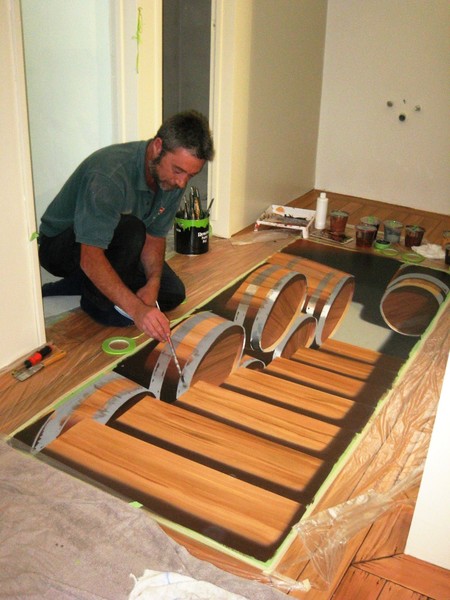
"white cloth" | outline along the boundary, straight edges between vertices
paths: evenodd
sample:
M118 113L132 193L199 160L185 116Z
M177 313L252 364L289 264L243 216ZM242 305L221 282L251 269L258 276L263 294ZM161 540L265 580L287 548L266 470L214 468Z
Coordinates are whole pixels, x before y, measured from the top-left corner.
M445 252L440 245L434 244L426 244L419 246L412 246L412 250L425 257L431 259L441 259L445 258Z
M246 600L243 596L234 594L205 581L197 580L187 576L172 572L161 572L146 569L143 576L137 579L134 575L131 575L135 581L134 588L129 596L129 600Z

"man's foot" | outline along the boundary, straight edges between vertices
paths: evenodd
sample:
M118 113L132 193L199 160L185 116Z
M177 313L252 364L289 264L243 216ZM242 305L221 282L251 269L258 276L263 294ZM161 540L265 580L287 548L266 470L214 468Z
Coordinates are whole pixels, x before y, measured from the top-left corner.
M72 296L81 295L82 291L82 275L81 271L57 281L47 283L42 286L42 297L59 296Z
M81 308L96 322L103 325L117 327L127 327L133 325L133 321L130 319L118 313L112 304L110 308L103 310L98 307L84 296L82 296L80 302Z

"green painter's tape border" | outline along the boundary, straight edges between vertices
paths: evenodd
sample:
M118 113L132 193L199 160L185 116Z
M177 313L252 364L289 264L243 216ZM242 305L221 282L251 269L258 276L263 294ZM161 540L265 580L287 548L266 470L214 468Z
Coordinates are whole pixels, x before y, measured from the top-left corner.
M249 565L261 570L266 569L272 558L265 562L235 550L184 526L169 520L153 512L144 506L143 508L155 521L173 531L179 533L212 549L217 550L224 554L237 559Z

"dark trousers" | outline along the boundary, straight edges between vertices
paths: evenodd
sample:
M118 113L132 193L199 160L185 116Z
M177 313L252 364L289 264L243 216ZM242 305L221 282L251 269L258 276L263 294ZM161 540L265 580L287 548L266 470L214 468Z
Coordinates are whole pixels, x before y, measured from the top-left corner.
M80 265L80 244L76 242L73 229L69 228L57 236L50 237L40 234L39 239L39 259L42 266L53 275L65 278L80 279L80 295L86 300L85 304L92 305L98 310L108 312L113 309L113 303L100 292L81 270ZM126 286L135 292L146 284L146 279L143 267L140 260L141 253L146 239L146 232L144 224L134 216L128 215L123 215L116 229L112 240L109 246L105 251L105 255ZM185 298L185 288L183 283L168 264L164 262L158 299L159 304L162 311L168 311L179 305Z

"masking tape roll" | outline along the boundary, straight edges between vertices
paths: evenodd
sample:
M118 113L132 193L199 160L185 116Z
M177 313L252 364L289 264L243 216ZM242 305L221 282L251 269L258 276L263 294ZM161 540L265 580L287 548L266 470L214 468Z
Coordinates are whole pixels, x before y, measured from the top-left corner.
M413 263L418 263L422 262L425 258L425 257L414 252L409 252L411 253L406 253L402 255L402 259L406 262Z
M381 250L381 253L387 256L391 256L391 257L399 255L399 251L397 249L393 248L386 248L385 250Z
M136 347L136 343L135 339L126 337L113 337L105 339L102 345L102 350L106 353L110 355L119 355L126 354L133 351Z
M390 247L390 242L383 240L375 240L374 244L374 248L378 250L385 250Z

